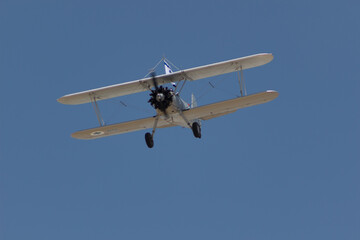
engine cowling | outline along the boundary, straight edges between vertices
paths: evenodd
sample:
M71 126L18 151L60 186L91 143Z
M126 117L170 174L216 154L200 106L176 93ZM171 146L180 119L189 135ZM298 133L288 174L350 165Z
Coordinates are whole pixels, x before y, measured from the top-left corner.
M169 89L166 86L165 88L161 86L154 90L151 90L150 97L151 98L147 101L156 109L158 109L164 112L165 112L172 102L173 92Z

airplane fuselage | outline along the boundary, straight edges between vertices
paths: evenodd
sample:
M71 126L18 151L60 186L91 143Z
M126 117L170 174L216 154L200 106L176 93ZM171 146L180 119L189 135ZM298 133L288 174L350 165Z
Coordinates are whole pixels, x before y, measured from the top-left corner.
M167 116L161 111L158 109L156 110L158 115L162 118L168 122L173 124L185 127L189 127L188 124L181 115L183 111L189 110L190 109L190 105L182 99L179 95L180 94L173 94L172 98L172 102L166 110L167 114Z

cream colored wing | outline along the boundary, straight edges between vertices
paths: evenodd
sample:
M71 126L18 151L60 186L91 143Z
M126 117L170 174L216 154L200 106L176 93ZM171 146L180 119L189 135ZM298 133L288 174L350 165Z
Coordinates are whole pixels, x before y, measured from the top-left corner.
M183 112L183 113L187 119L192 120L199 119L206 120L217 117L222 116L234 112L239 109L256 105L268 102L278 97L278 92L271 90L267 90L267 91L242 97L232 99L220 102L193 108L189 110Z
M84 130L73 133L71 136L78 139L84 139L88 140L105 137L119 134L131 132L150 128L154 128L153 127L155 121L155 117L150 117L148 118L140 119L132 121L126 122L105 126ZM161 128L176 126L171 124L170 124L160 118L156 127Z
M235 59L198 67L193 68L172 73L173 74L160 75L156 77L158 85L162 85L167 83L176 82L186 79L191 81L228 73L255 67L263 65L269 62L273 59L273 55L268 53L263 53ZM72 94L66 95L58 99L59 103L74 105L88 103L96 99L97 101L145 91L146 91L153 87L153 83L151 78L145 78L143 79L104 87L81 92Z
M234 112L239 109L256 105L268 102L274 99L278 96L278 92L269 89L268 91L228 100L191 109L183 112L184 116L189 120L201 119L206 120L228 114ZM125 133L151 128L154 126L155 116L147 118L100 127L79 131L72 134L72 137L79 139L84 139L89 140ZM177 126L174 124L168 123L160 117L158 121L157 128L163 128Z

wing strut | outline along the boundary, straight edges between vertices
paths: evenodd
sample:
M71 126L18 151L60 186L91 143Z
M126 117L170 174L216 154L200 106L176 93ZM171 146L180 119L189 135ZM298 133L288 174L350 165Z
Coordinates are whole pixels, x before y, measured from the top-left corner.
M94 109L96 115L99 122L100 127L101 127L105 125L105 123L101 115L100 110L97 103L96 98L94 93L90 93L92 94L89 94L91 101L91 103Z
M240 94L242 98L245 94L245 96L247 95L245 83L243 76L243 70L241 65L240 67L240 71L237 71L238 75L238 79L240 87Z

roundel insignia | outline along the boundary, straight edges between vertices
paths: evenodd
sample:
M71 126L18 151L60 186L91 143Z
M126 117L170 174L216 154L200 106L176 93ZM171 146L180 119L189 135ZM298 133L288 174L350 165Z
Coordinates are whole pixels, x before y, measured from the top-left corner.
M104 134L104 132L102 131L97 131L93 132L89 135L94 136L99 136Z

